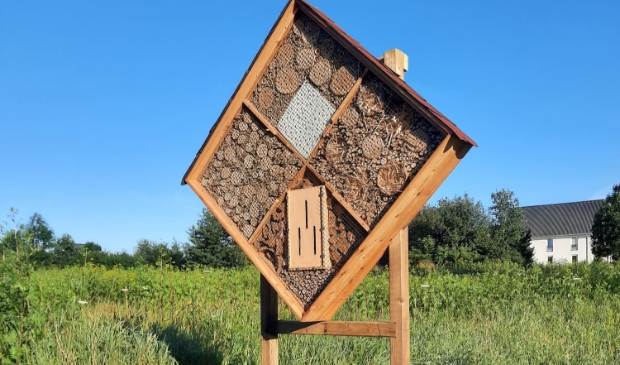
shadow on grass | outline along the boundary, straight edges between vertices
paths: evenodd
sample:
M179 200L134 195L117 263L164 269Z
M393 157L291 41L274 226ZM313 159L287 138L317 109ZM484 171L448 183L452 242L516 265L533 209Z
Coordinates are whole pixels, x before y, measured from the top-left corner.
M165 327L161 327L155 324L151 328L152 332L156 335L159 341L166 343L172 356L178 361L179 365L221 365L225 362L233 364L257 364L251 359L246 359L228 352L228 346L217 339L213 337L213 333L222 333L218 327L212 323L204 323L197 327L192 327L189 331L181 329L174 325L169 325Z

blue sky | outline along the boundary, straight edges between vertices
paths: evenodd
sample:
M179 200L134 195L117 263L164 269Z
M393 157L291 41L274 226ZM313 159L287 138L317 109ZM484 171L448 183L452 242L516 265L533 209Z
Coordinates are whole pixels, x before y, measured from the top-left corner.
M169 1L96 1L80 2L59 0L43 2L2 1L0 14L0 214L15 206L23 219L39 211L58 235L69 232L77 242L94 241L111 251L132 250L138 239L187 241L186 229L198 219L202 204L187 186L180 186L181 178L255 55L286 2L282 1L189 2ZM315 0L311 1L376 56L396 46L409 55L408 83L478 143L430 201L466 193L488 206L492 192L503 187L514 191L523 206L603 198L620 179L620 155L617 148L620 125L620 1L405 1Z

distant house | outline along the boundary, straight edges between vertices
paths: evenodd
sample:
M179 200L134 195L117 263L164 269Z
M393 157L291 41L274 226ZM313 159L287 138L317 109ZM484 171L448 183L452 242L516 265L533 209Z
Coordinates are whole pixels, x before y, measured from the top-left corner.
M603 204L603 200L591 200L579 202L543 205L522 207L527 221L527 227L531 230L532 238L531 244L534 249L534 261L540 263L569 262L579 262L583 261L592 262L594 258L591 248L591 229L594 216Z

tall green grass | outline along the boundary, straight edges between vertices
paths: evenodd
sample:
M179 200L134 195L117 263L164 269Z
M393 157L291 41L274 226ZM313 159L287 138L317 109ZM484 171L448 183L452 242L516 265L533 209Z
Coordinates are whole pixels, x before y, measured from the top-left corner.
M128 270L88 266L59 270L53 269L36 271L32 276L34 305L44 309L48 319L41 329L42 339L32 344L26 360L30 363L75 364L91 363L96 364L132 363L153 364L259 364L260 360L259 303L259 274L254 268L238 270L198 270L187 272L142 267ZM620 362L620 267L606 264L520 267L509 263L489 263L460 266L449 270L417 270L410 276L412 364L611 364ZM389 364L389 342L385 339L317 336L280 336L280 360L282 364ZM389 320L388 281L387 271L374 270L341 308L334 319L343 320ZM294 318L284 305L280 305L280 318Z

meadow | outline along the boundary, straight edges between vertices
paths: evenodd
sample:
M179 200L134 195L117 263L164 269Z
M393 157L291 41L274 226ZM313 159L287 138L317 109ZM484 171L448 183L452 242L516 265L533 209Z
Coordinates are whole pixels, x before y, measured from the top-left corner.
M109 269L88 265L62 269L39 269L31 274L29 301L34 318L33 337L21 363L42 364L260 364L259 295L259 273L252 267L232 270L204 269L182 272L168 267L155 268L146 266L133 269ZM509 263L465 264L449 269L415 269L410 275L411 353L412 364L612 364L620 361L620 266L605 264L576 264L523 267ZM389 343L387 339L288 335L280 337L280 364L389 364ZM388 277L386 270L375 269L362 283L336 315L335 320L389 320ZM279 317L293 319L285 305L281 303ZM9 360L6 353L0 359Z

